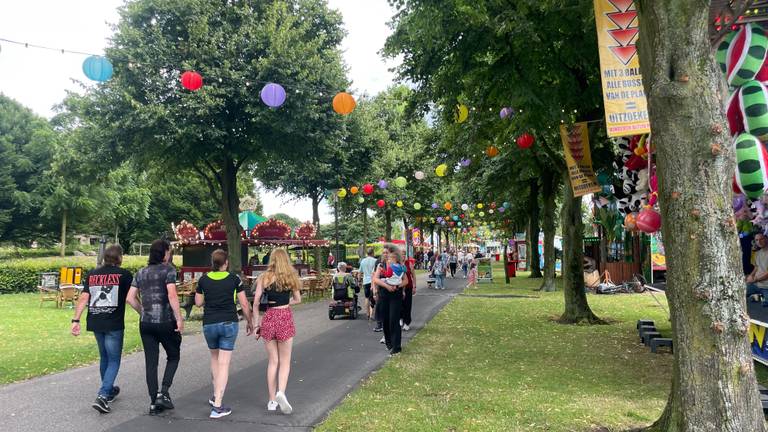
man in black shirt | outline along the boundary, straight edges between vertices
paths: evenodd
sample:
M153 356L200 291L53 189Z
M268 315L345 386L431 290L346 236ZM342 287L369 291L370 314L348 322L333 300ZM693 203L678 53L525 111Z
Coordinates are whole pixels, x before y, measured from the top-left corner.
M82 292L72 320L71 333L75 336L81 335L80 319L84 309L88 308L87 323L87 331L93 332L99 347L101 384L96 400L91 406L101 413L109 413L111 409L110 404L120 392L120 388L114 384L120 367L125 325L124 320L126 299L132 280L131 273L121 268L123 250L119 245L112 245L105 250L104 265L90 272L84 280Z

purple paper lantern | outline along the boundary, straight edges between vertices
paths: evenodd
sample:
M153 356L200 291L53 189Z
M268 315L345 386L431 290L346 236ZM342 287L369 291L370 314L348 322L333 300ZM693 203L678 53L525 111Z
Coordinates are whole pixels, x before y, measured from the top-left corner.
M285 90L281 85L273 83L267 83L262 89L260 95L263 102L268 106L274 108L280 107L284 103L286 99L286 94Z
M431 207L433 208L431 209L436 209L438 208L438 204L436 203L432 203Z
M505 211L505 207L500 207L496 210L498 210L498 212L503 213Z
M500 114L499 114L501 119L511 118L514 114L514 112L512 108L509 107L505 107L501 109Z
M388 187L388 183L386 180L382 179L377 183L377 184L380 189L385 189Z
M471 159L466 158L468 159L463 159L460 161L460 165L463 167L468 167L471 163Z

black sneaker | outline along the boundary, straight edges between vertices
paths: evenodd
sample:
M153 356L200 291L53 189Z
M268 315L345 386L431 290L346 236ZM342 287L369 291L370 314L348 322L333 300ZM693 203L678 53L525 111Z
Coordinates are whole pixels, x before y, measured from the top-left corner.
M164 394L160 393L156 396L155 404L163 410L169 410L174 409L174 406L171 399L168 394Z
M162 407L159 406L155 404L151 404L149 408L149 415L156 415L160 414L163 410Z
M215 419L227 416L231 414L232 412L231 408L222 406L220 407L214 407L216 406L212 407L211 412L209 417Z
M102 414L109 413L111 410L109 403L107 399L101 396L98 396L92 405L92 407Z
M113 386L113 390L112 393L107 399L108 402L111 403L117 398L120 392L120 387L118 386Z

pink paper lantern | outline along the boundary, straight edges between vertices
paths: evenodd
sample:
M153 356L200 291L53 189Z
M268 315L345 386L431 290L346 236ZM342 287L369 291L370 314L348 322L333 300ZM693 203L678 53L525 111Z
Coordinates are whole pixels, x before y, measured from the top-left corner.
M645 209L640 212L637 217L636 221L636 225L639 230L646 233L650 234L655 232L659 230L661 226L661 217L659 213L654 210L650 209Z

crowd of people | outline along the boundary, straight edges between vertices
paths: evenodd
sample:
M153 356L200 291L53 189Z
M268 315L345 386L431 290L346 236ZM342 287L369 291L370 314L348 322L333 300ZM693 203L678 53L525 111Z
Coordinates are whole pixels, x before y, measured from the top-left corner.
M140 315L139 331L144 351L150 416L174 408L170 392L179 364L184 326L176 288L176 268L171 264L171 244L164 240L155 240L150 247L148 265L133 275L121 267L123 252L118 244L105 249L104 265L90 272L84 280L84 287L72 319L71 332L75 337L81 334L80 318L87 308L87 330L93 332L99 349L101 385L92 407L102 413L110 413L112 402L119 396L120 388L114 384L120 367L124 335L126 303ZM222 404L229 374L229 367L239 331L239 321L234 298L240 303L246 323L246 335L263 340L268 356L267 377L268 397L267 410L290 414L293 410L285 394L288 380L295 327L290 306L301 302L300 281L286 251L277 248L269 254L268 268L257 280L255 297L252 307L247 300L241 278L227 271L229 263L226 251L220 249L212 252L212 270L199 279L194 302L203 309L203 334L209 349L213 394L207 402L210 406L210 418L220 418L231 414L232 409ZM158 365L161 345L167 358L162 380L158 384Z
M435 282L435 289L441 290L445 288L445 279L448 277L456 279L459 268L463 274L463 278L468 280L467 288L474 288L477 282L477 269L478 259L484 256L479 252L474 253L460 249L447 250L437 254L431 249L430 249L426 252L421 251L416 253L416 261L420 267L428 271L431 277Z
M108 413L121 390L115 383L120 367L124 335L126 305L130 305L140 316L139 331L144 351L147 390L150 416L174 408L170 392L179 364L184 326L176 285L176 269L172 263L171 244L165 240L156 240L150 247L148 265L133 275L121 267L123 252L119 245L108 246L104 255L104 265L90 272L84 280L84 287L72 320L71 333L76 336L81 334L80 320L84 310L88 311L86 329L94 334L99 349L101 384L92 407L102 413ZM224 404L230 364L240 329L236 302L240 304L245 322L245 335L263 339L268 358L267 373L267 411L293 412L286 393L290 367L293 337L296 333L291 306L301 303L300 280L285 249L274 249L268 256L268 269L257 278L253 303L249 304L241 278L229 271L228 252L218 249L211 254L211 270L198 280L194 301L196 305L203 308L203 332L210 354L212 394L207 402L210 407L210 418L217 419L231 414L232 409ZM376 321L374 332L383 332L380 341L393 357L401 352L402 331L410 331L413 300L416 288L414 273L415 258L405 259L397 246L387 244L378 260L372 247L359 266L368 317ZM476 273L474 259L470 253L452 251L436 255L430 251L432 260L428 267L435 276L449 274L455 278L459 266L470 281ZM350 274L346 263L339 261L332 286L359 291L357 280ZM167 358L161 381L157 380L161 346ZM441 281L439 289L446 289Z

